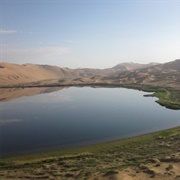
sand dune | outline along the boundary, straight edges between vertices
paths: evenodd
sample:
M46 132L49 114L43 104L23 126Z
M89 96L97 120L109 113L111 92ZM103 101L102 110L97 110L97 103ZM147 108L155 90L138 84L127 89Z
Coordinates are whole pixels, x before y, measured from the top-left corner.
M44 65L26 64L20 65L16 64L4 63L0 63L0 85L7 85L11 84L12 85L24 83L39 81L49 79L51 79L79 77L79 74L76 72L67 68L62 68L55 66Z

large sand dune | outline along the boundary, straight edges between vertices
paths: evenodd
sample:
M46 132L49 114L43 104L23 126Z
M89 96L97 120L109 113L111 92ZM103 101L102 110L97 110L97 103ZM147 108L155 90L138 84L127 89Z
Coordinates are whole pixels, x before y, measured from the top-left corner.
M12 85L24 83L32 82L50 79L69 78L79 77L79 74L76 72L67 68L62 68L55 66L44 65L26 64L20 65L16 64L4 63L0 63L0 85Z

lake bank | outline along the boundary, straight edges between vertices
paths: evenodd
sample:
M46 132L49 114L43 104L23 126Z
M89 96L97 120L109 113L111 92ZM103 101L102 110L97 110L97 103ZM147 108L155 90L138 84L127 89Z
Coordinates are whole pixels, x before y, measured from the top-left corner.
M119 177L123 175L127 178L137 179L140 175L146 179L154 177L155 179L162 178L170 179L179 177L180 175L176 170L180 164L180 157L179 153L180 143L180 127L165 130L136 137L105 143L70 149L53 152L22 156L2 159L0 161L1 166L0 173L0 179L15 179L19 178L28 179L30 178L37 179L91 179L95 178L104 179Z

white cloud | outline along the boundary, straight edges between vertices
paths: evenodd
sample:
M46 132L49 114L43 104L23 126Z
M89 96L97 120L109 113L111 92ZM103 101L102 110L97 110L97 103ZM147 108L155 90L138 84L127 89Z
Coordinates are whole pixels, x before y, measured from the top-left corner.
M7 62L5 61L19 63L24 63L28 62L37 63L44 61L51 60L59 59L63 56L69 53L69 48L61 47L57 46L55 47L46 47L28 48L20 48L22 49L16 48L2 47L2 51L1 58L2 56L2 61Z
M0 34L10 34L17 33L17 31L15 30L0 30Z

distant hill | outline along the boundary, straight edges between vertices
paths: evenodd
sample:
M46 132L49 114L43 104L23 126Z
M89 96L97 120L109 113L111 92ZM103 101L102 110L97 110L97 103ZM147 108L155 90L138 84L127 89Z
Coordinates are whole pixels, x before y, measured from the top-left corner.
M129 63L121 63L113 67L113 69L116 69L124 71L133 70L137 69L141 69L152 66L156 65L159 63L154 63L144 64L140 64L131 62Z
M114 75L116 76L110 76L104 77L103 76L102 81L106 82L108 81L109 82L123 84L138 84L149 85L165 87L171 87L180 89L180 60L178 59L176 60L168 63L147 67L142 69L138 69L131 71L127 71Z
M180 59L177 59L177 60L167 63L163 64L162 67L162 68L167 69L180 71Z
M47 65L27 64L20 65L18 64L4 63L0 63L0 75L1 73L0 80L0 84L1 86L22 84L34 82L48 80L53 80L62 79L66 80L80 78L88 78L99 75L100 76L106 76L115 75L119 73L127 71L141 68L149 66L150 65L146 65L131 63L125 63L119 64L116 66L112 68L102 69L97 69L83 68L75 69L63 68L56 66Z
M98 84L102 83L105 84L115 84L119 85L124 84L137 84L157 86L164 87L171 87L176 89L180 89L180 61L178 58L177 60L163 64L157 64L153 63L147 64L125 63L118 64L112 68L102 69L97 69L83 68L75 69L63 68L55 66L46 65L26 64L21 65L8 63L0 63L0 86L11 86L23 84L24 85L28 82L28 86L51 85L69 85Z

